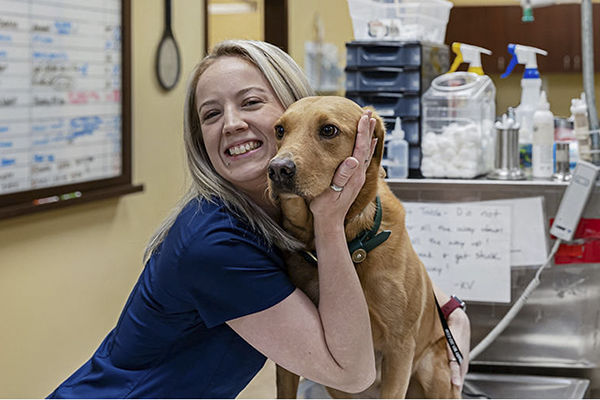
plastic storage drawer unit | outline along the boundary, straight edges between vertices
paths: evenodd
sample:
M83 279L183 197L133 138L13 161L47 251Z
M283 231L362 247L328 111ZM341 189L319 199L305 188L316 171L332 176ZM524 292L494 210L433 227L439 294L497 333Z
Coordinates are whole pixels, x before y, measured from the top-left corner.
M369 68L357 70L346 69L346 90L349 92L376 91L417 92L420 90L420 71L417 69L393 68L389 67L380 67L378 68Z
M381 117L420 117L420 96L417 94L385 93L353 93L347 92L346 97L356 102L361 106L372 106Z
M376 67L378 68L389 67L408 69L418 69L420 76L419 92L424 93L434 78L446 72L449 66L449 51L448 46L421 42L381 41L374 42L370 41L355 41L346 43L346 71L363 70Z
M416 170L420 169L421 165L421 150L420 146L409 146L409 169Z
M387 67L409 66L420 67L422 64L421 44L416 42L351 42L346 44L346 62L348 67Z

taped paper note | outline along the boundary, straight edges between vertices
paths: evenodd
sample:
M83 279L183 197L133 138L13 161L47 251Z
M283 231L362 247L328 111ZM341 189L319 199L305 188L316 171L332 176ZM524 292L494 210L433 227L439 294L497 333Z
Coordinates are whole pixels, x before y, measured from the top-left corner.
M548 235L546 231L545 219L543 201L544 197L530 197L502 200L497 200L469 203L470 204L507 206L511 208L511 266L540 266L545 262L548 255Z
M509 206L491 204L487 205L468 203L403 203L406 210L406 225L413 246L434 282L447 293L457 295L464 300L498 302L510 302L510 266L511 210Z

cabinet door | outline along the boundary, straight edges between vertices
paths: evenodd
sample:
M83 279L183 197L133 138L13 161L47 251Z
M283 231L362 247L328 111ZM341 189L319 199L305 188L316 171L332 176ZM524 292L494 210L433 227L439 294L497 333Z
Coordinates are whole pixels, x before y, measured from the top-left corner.
M483 68L486 73L504 73L511 57L507 50L508 43L515 43L537 47L548 51L548 56L538 56L538 67L545 73L557 73L580 72L582 68L581 47L581 26L580 5L572 4L537 8L533 10L535 21L527 23L521 22L522 12L521 6L500 6L454 7L451 12L445 41L450 44L456 41L480 46L492 50L493 56L482 55ZM600 36L600 4L593 4L595 51L595 70L600 71L600 53L598 40Z

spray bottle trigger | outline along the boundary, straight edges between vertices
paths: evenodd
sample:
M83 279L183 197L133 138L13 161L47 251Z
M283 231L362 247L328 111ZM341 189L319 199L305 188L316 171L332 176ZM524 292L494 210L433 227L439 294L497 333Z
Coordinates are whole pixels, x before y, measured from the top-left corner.
M484 72L482 67L480 66L469 66L468 70L466 71L470 72L475 73L479 75L484 75Z
M514 68L518 63L518 59L516 55L513 54L513 56L506 70L501 76L501 78L505 78L509 76L512 72Z
M456 56L448 72L448 73L455 72L463 61L463 58L461 50L461 43L455 41L452 45L452 49Z

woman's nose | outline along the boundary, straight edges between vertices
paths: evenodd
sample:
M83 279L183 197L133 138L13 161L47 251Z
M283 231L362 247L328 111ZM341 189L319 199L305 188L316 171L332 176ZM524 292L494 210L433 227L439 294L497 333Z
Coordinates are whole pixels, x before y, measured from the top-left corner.
M246 123L238 110L231 108L229 108L224 111L224 119L223 132L226 134L230 134L241 131L247 128L247 123Z

